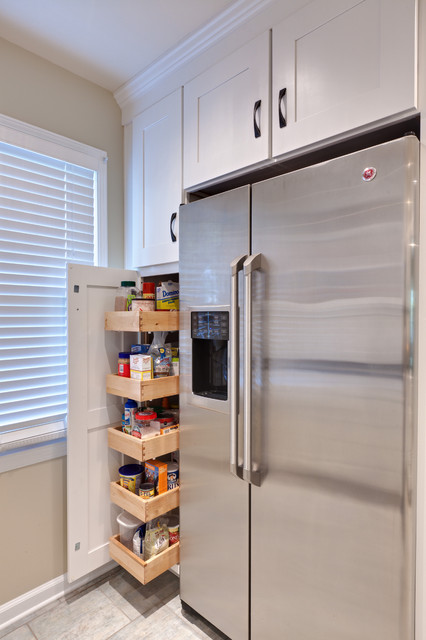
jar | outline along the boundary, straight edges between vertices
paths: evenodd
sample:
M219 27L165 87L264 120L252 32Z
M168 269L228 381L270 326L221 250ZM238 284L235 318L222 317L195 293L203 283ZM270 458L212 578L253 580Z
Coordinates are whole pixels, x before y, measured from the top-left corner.
M136 284L135 281L121 281L121 286L117 289L115 298L115 302L114 311L127 311L133 298L137 296L139 292L136 288Z
M148 299L156 301L155 300L155 283L151 282L144 282L142 285L142 294L143 298L148 300Z
M121 376L126 377L130 377L130 353L126 352L120 352L118 358L118 375Z

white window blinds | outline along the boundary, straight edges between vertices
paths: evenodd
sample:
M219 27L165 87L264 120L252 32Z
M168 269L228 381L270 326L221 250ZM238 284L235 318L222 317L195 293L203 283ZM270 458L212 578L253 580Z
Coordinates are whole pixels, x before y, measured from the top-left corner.
M90 265L95 263L95 243L97 195L97 172L93 170L9 144L0 141L0 433L28 428L28 435L34 433L34 426L63 423L67 409L67 366L66 267L68 262Z

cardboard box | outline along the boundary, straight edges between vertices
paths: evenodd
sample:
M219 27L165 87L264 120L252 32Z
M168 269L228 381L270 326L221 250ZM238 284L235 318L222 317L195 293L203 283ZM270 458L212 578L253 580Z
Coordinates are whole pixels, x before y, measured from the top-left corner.
M150 371L152 375L153 367L153 361L151 355L138 354L130 353L130 371L139 371L141 372Z
M179 284L171 281L163 282L156 288L156 310L179 310Z
M130 352L130 353L135 354L147 354L150 347L150 344L133 344L135 345L131 345Z
M153 459L152 459L145 462L145 482L149 482L154 484L155 490L156 495L163 493L167 491L167 463L163 462Z
M140 371L130 370L130 378L135 379L140 381L144 381L153 379L153 375L151 371Z

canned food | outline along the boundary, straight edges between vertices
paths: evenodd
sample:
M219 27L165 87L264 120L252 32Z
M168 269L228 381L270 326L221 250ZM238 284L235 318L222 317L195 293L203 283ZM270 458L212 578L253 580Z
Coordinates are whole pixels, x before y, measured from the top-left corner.
M169 533L169 545L172 545L178 542L179 542L179 524L171 526L168 527Z
M169 462L171 463L167 463L167 489L170 490L179 487L179 468L178 464L174 462Z
M139 494L142 498L147 499L155 496L155 491L154 484L150 483L144 483L140 485L139 490Z
M129 464L123 466L119 468L120 485L134 493L138 494L139 489L144 469L142 465L138 464Z

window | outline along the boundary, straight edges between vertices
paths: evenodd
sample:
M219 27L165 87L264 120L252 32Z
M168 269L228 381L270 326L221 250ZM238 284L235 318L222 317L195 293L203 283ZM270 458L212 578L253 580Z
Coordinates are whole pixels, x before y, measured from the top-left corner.
M12 450L26 460L30 449L37 449L35 460L39 460L42 443L63 443L66 430L67 396L67 309L66 290L67 264L71 262L88 265L104 264L106 234L103 228L101 210L105 205L106 174L104 152L5 118L0 120L0 472Z

